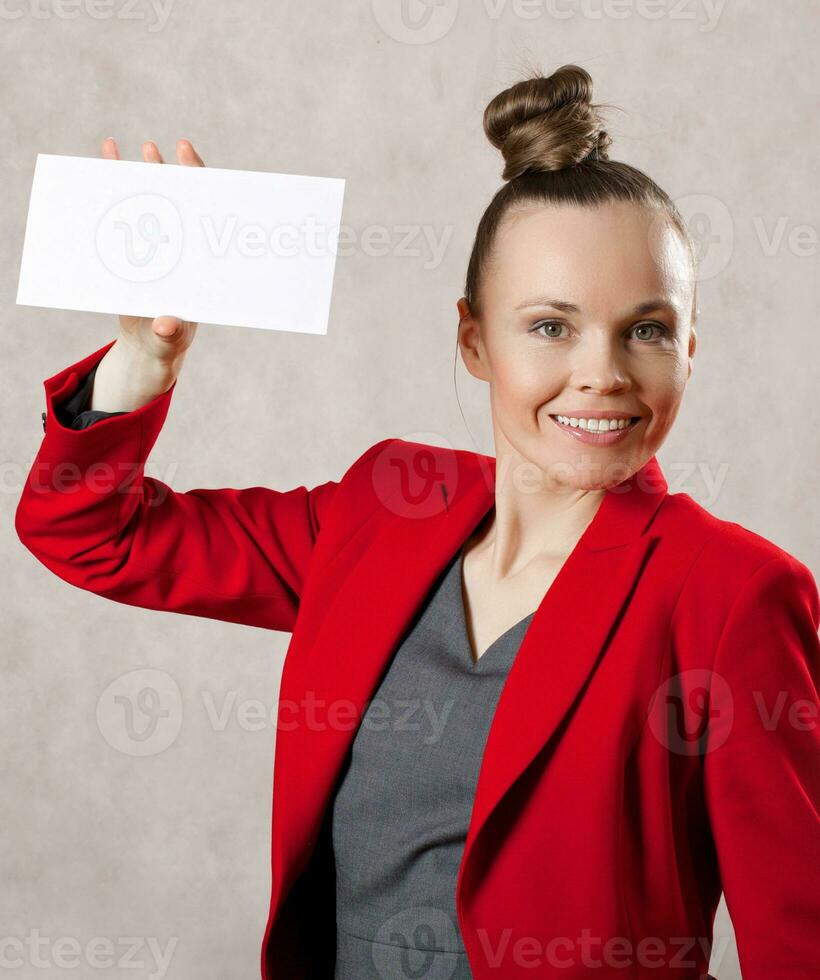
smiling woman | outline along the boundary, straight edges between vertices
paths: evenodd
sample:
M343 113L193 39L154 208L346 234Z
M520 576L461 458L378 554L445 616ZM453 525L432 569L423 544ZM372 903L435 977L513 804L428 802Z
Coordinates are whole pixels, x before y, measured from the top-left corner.
M17 510L16 527L28 550L62 579L120 603L292 632L279 690L272 812L271 898L260 963L263 980L433 980L581 980L590 976L693 980L709 976L713 919L723 889L737 937L744 980L804 980L817 976L820 894L805 874L820 863L818 697L820 596L809 568L761 535L710 514L685 493L670 493L655 455L677 417L695 353L696 278L693 245L672 202L644 173L607 158L608 145L584 69L567 64L550 76L526 79L492 99L484 116L487 134L504 155L506 180L481 219L458 310L457 345L468 371L488 383L496 456L387 438L370 447L337 479L313 487L175 490L144 473L196 326L167 317L121 322L121 345L109 344L45 381L48 425ZM179 164L202 165L191 144L179 142ZM145 158L162 162L152 143Z
M648 176L631 166L606 158L611 140L591 99L591 78L581 67L568 65L548 77L523 80L494 98L485 110L484 123L489 140L504 154L507 183L497 192L480 221L468 267L464 297L459 302L460 323L458 341L468 371L491 385L495 442L499 454L537 465L551 490L599 490L637 470L659 449L677 414L695 354L696 266L693 242L673 201Z

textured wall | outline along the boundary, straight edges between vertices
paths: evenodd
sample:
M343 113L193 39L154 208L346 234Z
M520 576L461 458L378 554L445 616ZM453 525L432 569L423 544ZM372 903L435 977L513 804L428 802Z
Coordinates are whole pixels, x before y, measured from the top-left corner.
M265 485L283 489L337 477L363 449L389 434L492 452L486 392L458 363L457 379L466 428L453 387L456 308L476 221L500 181L500 158L483 137L480 116L487 101L529 67L577 62L593 74L596 99L623 108L609 116L613 155L646 170L683 205L705 250L695 366L680 415L659 456L672 491L685 490L710 510L769 537L820 573L816 514L818 403L812 392L820 350L817 286L819 203L816 193L819 13L811 0L781 5L727 0L561 0L445 0L428 8L418 0L389 0L336 2L176 0L5 0L0 6L4 234L0 237L3 316L3 691L0 724L3 764L0 935L50 938L39 953L54 971L45 973L27 948L15 977L59 975L57 939L72 936L83 951L78 976L121 977L128 937L139 937L130 977L255 977L268 900L270 786L274 736L271 720L287 635L126 607L71 588L47 572L18 542L12 523L21 485L41 438L42 380L117 336L114 317L17 307L14 301L31 176L36 152L97 156L102 137L114 134L124 157L138 159L141 140L154 138L170 162L177 137L189 137L210 166L346 177L344 221L353 240L338 260L328 337L201 325L147 471L178 488ZM97 702L109 684L136 669L153 670L180 723L164 745L141 758L96 719ZM740 977L728 918L722 905L712 969L724 980ZM86 950L95 936L111 944L115 966L89 969Z

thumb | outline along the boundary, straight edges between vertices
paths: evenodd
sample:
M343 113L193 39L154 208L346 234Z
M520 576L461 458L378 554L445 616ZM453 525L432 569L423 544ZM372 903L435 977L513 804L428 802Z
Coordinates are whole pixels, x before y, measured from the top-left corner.
M155 334L162 339L169 341L177 339L183 328L183 320L172 316L160 316L153 321L153 329Z

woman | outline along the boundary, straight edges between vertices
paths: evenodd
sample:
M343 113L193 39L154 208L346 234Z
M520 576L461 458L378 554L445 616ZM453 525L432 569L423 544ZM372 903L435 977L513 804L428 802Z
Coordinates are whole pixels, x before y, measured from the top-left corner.
M547 78L530 78L499 94L485 110L485 131L506 160L503 185L480 221L459 310L458 344L468 371L489 384L496 457L388 438L369 448L338 481L282 492L264 488L174 491L142 470L166 416L179 368L197 327L166 316L150 321L122 317L119 338L46 381L45 436L17 510L18 536L42 563L71 584L128 604L293 632L281 682L274 779L270 914L262 948L262 976L269 979L472 978L476 980L596 976L692 980L708 975L714 911L725 889L745 980L804 980L818 973L816 872L818 861L818 593L810 569L778 546L735 523L714 518L684 493L670 494L655 456L677 415L695 352L695 252L671 199L641 172L612 160L586 71L567 64ZM202 165L191 144L179 142L179 163ZM146 143L145 159L163 162L155 145Z

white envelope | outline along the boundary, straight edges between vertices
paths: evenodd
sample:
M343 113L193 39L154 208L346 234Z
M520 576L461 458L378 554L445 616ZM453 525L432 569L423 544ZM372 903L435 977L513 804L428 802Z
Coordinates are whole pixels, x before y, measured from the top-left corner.
M170 315L195 322L325 334L327 330L345 179L43 154L37 154L16 301L21 305L151 317Z

